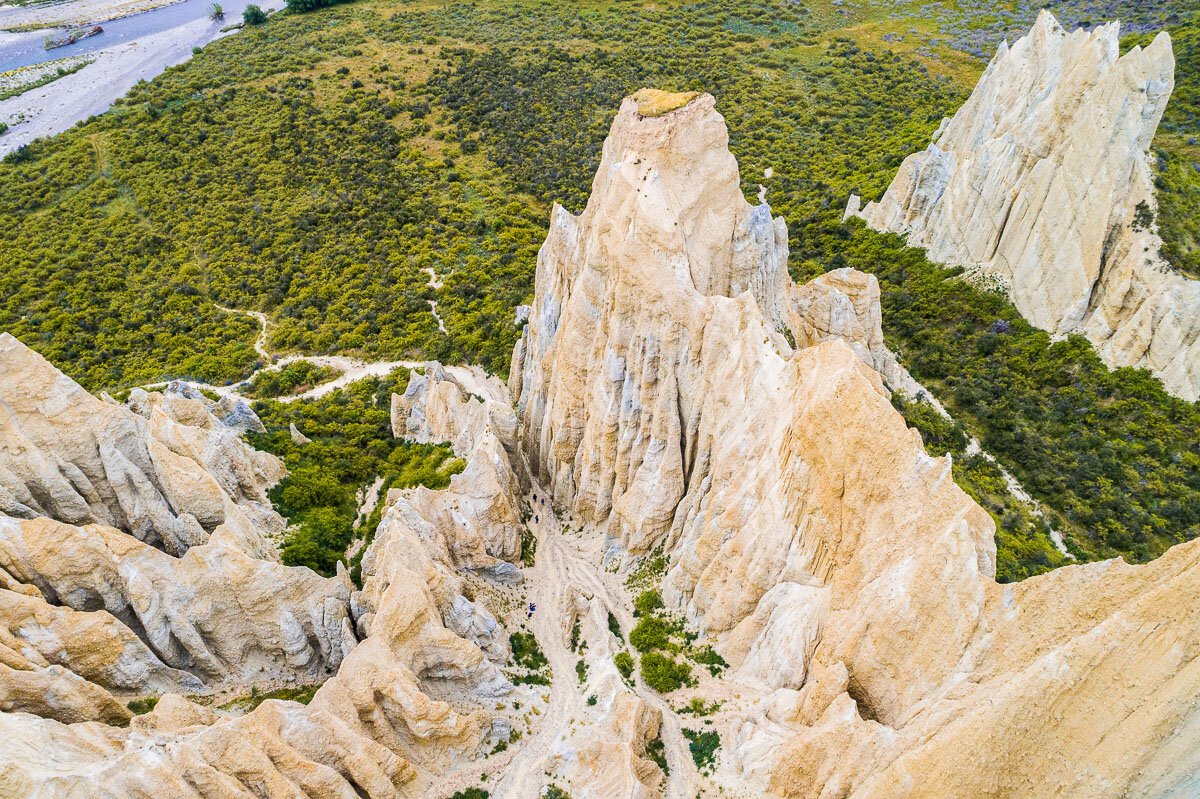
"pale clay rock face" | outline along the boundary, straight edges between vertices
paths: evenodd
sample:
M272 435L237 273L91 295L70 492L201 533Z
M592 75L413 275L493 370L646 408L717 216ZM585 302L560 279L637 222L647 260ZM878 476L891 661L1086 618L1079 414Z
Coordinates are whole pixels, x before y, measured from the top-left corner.
M877 372L870 303L855 305L870 281L834 274L812 289L792 288L783 272L737 286L719 274L734 263L728 242L741 242L749 207L740 195L720 116L707 95L662 118L641 118L627 101L614 122L588 206L578 218L555 207L550 234L539 255L535 304L514 358L510 382L520 417L519 439L538 477L560 504L605 527L633 554L663 545L671 560L663 595L707 632L741 678L770 692L728 745L748 784L795 797L1038 796L1184 795L1199 764L1195 747L1183 742L1196 727L1200 672L1187 666L1197 645L1200 543L1182 544L1153 564L1133 568L1117 562L1071 567L1009 587L994 583L994 523L952 481L949 458L931 459L888 401ZM790 318L796 342L816 344L794 352L775 335L776 320ZM796 304L779 312L777 298L791 296Z
M412 373L405 394L391 397L393 434L423 443L450 443L456 455L466 460L466 470L452 477L449 489L436 492L420 487L402 493L399 502L429 523L416 526L426 541L449 564L507 582L520 582L520 572L513 565L520 557L522 523L518 497L522 494L520 482L511 464L516 423L504 383L476 368L448 370L436 362L426 363L425 374Z
M664 777L660 768L647 757L646 746L659 735L663 713L648 704L626 686L613 660L620 647L609 629L604 605L596 599L578 596L581 641L586 641L587 680L582 693L598 698L596 703L580 711L581 721L573 733L558 742L552 761L555 777L570 785L572 797L580 799L649 799L660 795ZM564 637L569 638L570 630L564 630Z
M228 501L238 504L236 514L254 523L233 525L248 538L240 543L254 557L279 557L265 535L282 529L282 521L271 509L265 491L286 474L280 462L269 454L254 451L238 440L237 433L218 424L198 400L152 393L143 404L144 416L94 397L9 335L0 335L0 513L19 518L49 517L71 525L101 524L119 529L176 556L206 541L224 521ZM187 423L198 419L207 425L200 428ZM172 419L172 411L186 421Z
M279 462L242 444L204 401L173 391L134 395L130 409L93 399L11 338L5 353L25 377L47 376L72 401L55 406L73 410L101 403L100 422L130 430L145 446L149 484L163 486L158 497L168 512L184 499L215 527L178 557L104 524L73 525L30 511L30 518L0 517L0 708L20 713L0 713L0 738L21 739L0 753L0 796L135 796L153 786L156 796L190 796L196 784L214 796L243 796L249 785L272 796L291 796L299 787L313 796L418 796L445 764L474 755L491 722L481 710L460 710L426 693L433 682L485 705L513 690L495 663L509 659L507 635L487 607L466 599L460 568L521 572L487 551L493 541L502 556L520 557L519 517L492 519L478 488L483 484L494 493L518 486L490 423L477 428L471 462L505 467L492 484L464 481L445 492L395 492L363 562L364 590L353 593L345 574L326 580L306 569L281 566L264 532L283 528L278 516L261 526L267 486L284 473ZM128 722L130 712L108 692L203 691L205 680L231 683L276 675L313 683L335 669L308 706L270 700L243 717L219 717L171 692L125 730L79 721ZM479 549L435 545L455 540L453 523L466 511L474 512ZM22 409L20 432L63 424L42 405ZM41 440L58 461L92 450L46 434ZM471 387L504 395L503 383L472 374ZM509 407L506 435L511 444L515 424ZM455 406L467 412L483 405L473 400ZM275 559L257 556L266 545ZM74 437L89 441L85 426Z
M1139 202L1155 208L1148 149L1175 82L1170 35L1161 32L1150 46L1119 56L1119 22L1066 34L1048 11L1042 11L1032 31L1010 47L1003 43L966 103L940 127L927 150L908 156L883 198L860 209L858 197L852 198L846 214L860 216L874 229L906 234L911 245L925 247L931 260L976 268L1000 281L1027 320L1054 334L1081 333L1090 339L1107 365L1145 367L1161 379L1168 391L1192 402L1200 396L1200 281L1188 280L1169 268L1157 255L1162 242L1153 231L1133 225Z

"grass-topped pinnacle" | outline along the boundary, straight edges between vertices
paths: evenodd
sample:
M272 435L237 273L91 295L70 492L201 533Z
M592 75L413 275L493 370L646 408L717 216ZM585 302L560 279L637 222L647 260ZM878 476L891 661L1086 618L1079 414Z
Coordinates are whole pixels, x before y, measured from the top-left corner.
M699 96L700 92L670 92L648 88L642 88L632 95L633 99L638 102L638 113L644 117L656 117L661 116L683 107Z

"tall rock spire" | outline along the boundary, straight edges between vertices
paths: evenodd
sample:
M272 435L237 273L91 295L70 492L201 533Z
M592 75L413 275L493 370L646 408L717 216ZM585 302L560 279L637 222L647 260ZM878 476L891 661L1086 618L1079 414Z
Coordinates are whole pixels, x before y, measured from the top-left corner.
M1169 34L1160 33L1150 46L1119 55L1119 22L1066 34L1050 12L1043 9L1030 33L1011 46L1002 44L965 105L939 128L927 150L908 156L883 198L857 211L857 197L848 208L875 229L907 234L909 243L926 248L932 260L977 268L1003 285L1022 314L1034 324L1055 334L1084 333L1109 365L1146 367L1162 379L1168 390L1190 401L1200 396L1200 283L1175 274L1157 255L1161 242L1145 218L1155 205L1147 151L1173 88L1174 62Z
M1180 545L1155 563L1133 568L1118 562L1064 568L1011 587L994 582L993 519L955 485L949 456L932 459L890 403L878 374L876 285L853 274L831 274L801 291L779 267L785 232L764 206L753 210L741 197L721 118L706 94L656 117L640 113L640 99L626 99L612 127L588 207L577 217L558 207L539 257L534 308L514 355L510 387L517 404L519 448L555 501L608 535L609 562L660 548L667 561L662 600L686 614L727 661L734 684L762 697L724 742L744 784L789 797L1051 796L1167 795L1188 783L1200 759L1195 746L1176 745L1196 723L1200 673L1184 665L1200 641L1200 540ZM776 332L775 300L799 350Z

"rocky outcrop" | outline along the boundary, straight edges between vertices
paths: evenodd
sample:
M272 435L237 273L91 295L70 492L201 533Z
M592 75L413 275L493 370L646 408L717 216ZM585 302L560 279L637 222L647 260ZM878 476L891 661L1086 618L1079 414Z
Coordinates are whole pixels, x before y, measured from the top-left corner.
M162 693L174 690L202 691L203 682L190 673L169 667L128 627L106 610L86 611L51 605L33 585L17 584L18 591L0 589L0 663L20 671L34 671L55 666L62 667L105 689L122 693L145 692Z
M0 686L4 707L63 721L128 721L128 714L118 698L172 691L206 692L212 686L270 679L315 681L334 671L356 643L349 612L351 587L346 576L325 580L307 569L282 566L271 535L283 529L283 520L270 508L265 491L286 472L274 456L252 450L219 418L221 409L198 394L171 385L164 393L134 391L129 407L93 397L11 336L0 334L0 478L8 500L0 510L0 664Z
M665 775L647 754L647 746L660 735L663 714L630 689L615 666L614 657L619 649L608 625L606 607L596 598L576 594L580 639L586 643L587 678L582 691L597 700L581 713L578 725L572 725L571 733L556 742L554 754L550 759L553 779L563 782L571 796L581 799L607 799L611 797L646 799L660 795Z
M67 723L98 721L115 725L127 723L131 717L131 712L107 691L61 666L56 665L38 669L13 669L0 663L0 711L29 713Z
M311 439L304 435L297 427L294 422L289 423L289 433L290 437L295 444L302 446L306 444L311 443Z
M456 455L466 460L465 470L453 477L447 490L433 491L420 486L388 497L442 562L508 583L521 581L520 571L514 566L521 554L521 484L511 465L510 453L514 451L516 420L503 383L475 368L446 368L434 361L425 365L425 374L412 373L404 395L392 395L392 422L394 434L423 443L450 443Z
M158 796L190 796L198 784L211 796L363 796L379 799L420 795L448 765L473 757L489 728L489 716L481 709L462 709L471 698L493 702L513 688L470 636L474 635L500 659L507 659L507 648L491 613L462 596L464 577L428 556L425 545L393 505L388 511L363 559L364 588L352 602L366 638L345 657L336 675L324 683L308 706L271 699L243 717L220 717L177 696L166 695L149 716L135 718L129 730L103 728L94 724L61 724L52 713L45 718L0 713L0 736L19 735L21 740L0 755L0 794L18 796L144 795L151 787ZM429 686L439 686L438 694L459 691L455 704L430 697ZM462 638L449 629L443 619L465 624ZM62 754L47 762L45 752ZM185 559L208 547L191 549Z
M801 348L836 339L846 342L864 363L876 370L890 389L902 391L911 396L927 393L899 362L896 356L886 345L883 335L879 285L876 276L846 267L831 271L791 288L792 314L788 321L796 347Z
M1158 255L1161 242L1149 222L1155 203L1147 151L1173 87L1174 63L1169 35L1162 32L1149 47L1119 55L1119 22L1066 34L1048 11L1042 11L1031 32L1010 47L1003 43L967 102L939 128L927 150L908 156L883 198L860 209L853 197L847 213L861 216L874 229L905 234L910 244L926 248L932 260L974 268L1000 282L1025 318L1054 334L1086 334L1108 365L1145 367L1161 378L1166 389L1190 401L1200 398L1200 281L1188 280L1169 268Z
M496 426L487 420L481 400L455 395L461 417L442 416L431 402L429 418L445 420L449 435L510 482L489 485L490 500L467 481L445 492L395 491L362 561L363 590L354 592L344 571L332 580L280 562L268 534L284 526L266 502L265 489L284 472L278 461L243 444L217 404L171 385L163 392L133 392L128 407L93 398L13 339L4 339L5 378L0 380L2 458L24 512L0 517L0 734L14 743L0 748L0 795L9 796L243 795L418 796L450 764L473 757L492 729L487 707L514 689L497 666L509 658L507 635L483 599L470 600L464 568L520 572L488 551L519 557L519 532L504 527L519 490L496 431L506 429L511 446L515 420ZM311 683L326 680L308 705L271 700L242 717L220 716L175 694L268 681ZM150 715L131 721L121 696L166 693ZM460 376L472 392L503 391L503 385L466 371ZM112 446L127 457L123 481L114 479ZM170 533L183 529L196 533L190 540Z
M282 520L272 512L265 491L285 474L282 464L270 454L254 451L239 441L236 432L220 424L198 399L156 393L142 405L142 415L94 397L8 334L0 334L0 513L26 519L44 516L72 525L99 524L115 528L177 556L206 541L223 524L226 533L244 536L236 545L256 557L279 559L268 535L282 529Z
M76 527L45 518L26 521L0 517L0 567L27 585L35 586L48 602L78 610L103 609L139 635L165 665L192 673L209 682L247 681L274 673L313 681L334 670L356 642L349 623L349 580L325 580L311 571L255 558L221 541L194 547L178 560L113 528L96 525Z
M1152 564L1133 568L1118 562L1066 568L1012 587L994 583L993 520L953 483L950 458L931 458L891 405L871 360L871 335L853 331L854 347L837 337L795 351L778 334L772 299L793 291L771 293L721 277L732 264L746 207L713 98L704 95L676 111L649 119L627 100L613 123L588 206L578 218L557 207L539 259L533 311L514 356L510 385L518 401L519 441L533 469L558 503L600 526L633 555L662 546L669 559L663 598L686 613L726 656L739 678L757 686L764 698L735 732L731 754L749 785L793 797L1174 795L1190 786L1200 753L1186 741L1196 724L1200 674L1188 665L1197 646L1200 541L1182 545ZM863 317L850 292L839 290L850 305L834 314L805 312L812 325L791 330L798 344L828 337Z

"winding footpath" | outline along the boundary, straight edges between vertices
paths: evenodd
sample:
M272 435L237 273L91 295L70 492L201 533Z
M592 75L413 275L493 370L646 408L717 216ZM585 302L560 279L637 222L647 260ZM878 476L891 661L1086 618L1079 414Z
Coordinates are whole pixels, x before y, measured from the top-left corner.
M286 356L273 361L273 356L266 347L269 337L269 319L263 312L230 308L217 305L218 310L251 316L259 322L261 329L254 343L255 352L268 363L237 383L223 386L188 380L174 381L162 381L144 386L149 389L160 388L170 382L181 382L192 387L205 390L250 404L255 400L241 393L257 375L271 371L277 371L296 361L306 361L319 365L334 368L342 372L338 378L321 384L302 393L272 398L276 401L285 403L303 399L317 398L355 382L370 377L382 377L401 367L411 369L424 366L426 362L405 360L367 362L345 356L325 356L298 354ZM447 367L447 371L457 374L456 370L467 371L459 367Z

